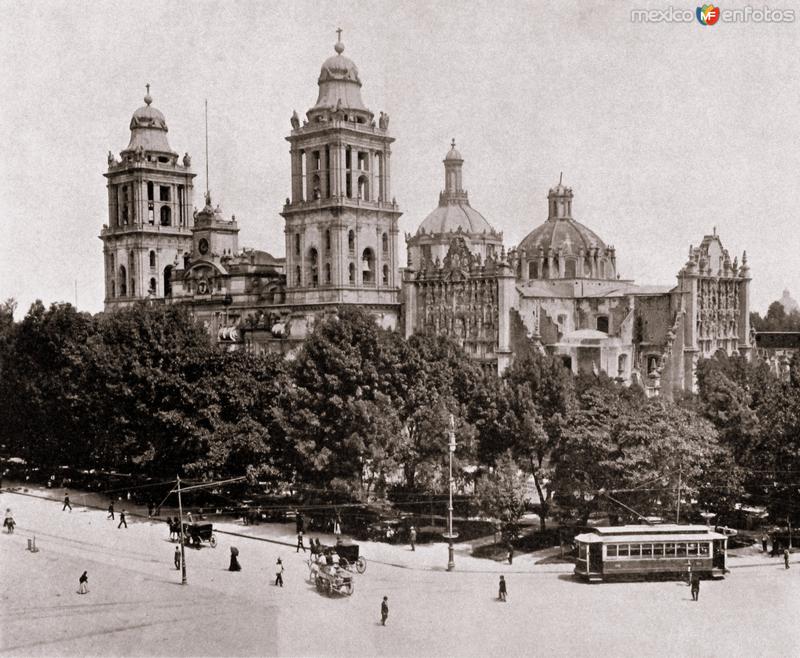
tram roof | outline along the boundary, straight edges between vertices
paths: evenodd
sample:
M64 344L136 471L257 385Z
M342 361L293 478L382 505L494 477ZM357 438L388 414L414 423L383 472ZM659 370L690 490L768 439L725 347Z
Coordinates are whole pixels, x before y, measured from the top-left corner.
M705 525L686 525L664 524L655 526L646 526L636 525L593 528L592 532L584 533L576 536L574 540L586 543L605 543L618 542L622 543L663 542L702 541L721 539L727 539L728 535L715 532Z

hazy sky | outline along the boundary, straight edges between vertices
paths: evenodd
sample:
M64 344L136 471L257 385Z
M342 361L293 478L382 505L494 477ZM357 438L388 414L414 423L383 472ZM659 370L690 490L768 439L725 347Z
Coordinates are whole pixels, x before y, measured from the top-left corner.
M240 244L284 255L281 204L290 193L289 118L294 108L301 116L316 102L320 64L333 53L337 27L342 26L346 53L359 67L366 106L391 115L393 191L402 210L401 232L413 232L436 204L443 181L442 160L453 136L465 160L464 181L472 203L514 246L547 216L546 193L564 171L564 182L574 189L573 216L616 247L620 274L642 283L672 284L688 253L714 226L732 256L747 250L752 272L752 307L760 312L786 288L800 298L800 198L797 178L800 171L800 24L633 24L631 8L683 6L675 2L355 2L27 2L0 0L0 298L17 297L22 315L34 299L74 302L76 281L80 309L102 310L103 262L99 231L107 220L106 155L128 145L130 114L143 104L144 84L150 82L154 105L166 115L172 150L191 153L197 174L194 205L203 205L203 101L209 99L211 195L241 223ZM769 8L790 7L773 0Z

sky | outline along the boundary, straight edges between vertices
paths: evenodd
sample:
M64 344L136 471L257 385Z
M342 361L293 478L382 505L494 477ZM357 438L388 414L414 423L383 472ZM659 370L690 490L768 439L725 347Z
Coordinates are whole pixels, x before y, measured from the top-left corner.
M130 120L150 83L154 106L165 114L172 150L191 153L197 174L194 204L201 207L204 182L204 100L208 100L210 189L226 215L237 215L241 245L284 255L282 203L290 194L289 119L294 109L302 116L316 102L320 64L332 54L339 26L347 55L358 65L366 106L391 116L393 193L401 207L400 234L412 233L435 207L444 182L442 161L453 137L464 158L464 184L471 202L503 236L507 248L517 244L547 217L547 192L560 178L574 190L573 216L616 248L618 273L643 284L673 285L690 249L715 229L732 257L746 250L752 274L751 308L761 312L786 289L800 298L800 200L797 177L800 172L800 6L773 0L769 9L794 8L797 19L790 23L633 22L631 10L684 8L674 0L633 2L332 2L212 2L0 2L0 299L17 298L20 318L34 300L71 302L92 313L103 309L102 225L107 222L106 157L128 145Z

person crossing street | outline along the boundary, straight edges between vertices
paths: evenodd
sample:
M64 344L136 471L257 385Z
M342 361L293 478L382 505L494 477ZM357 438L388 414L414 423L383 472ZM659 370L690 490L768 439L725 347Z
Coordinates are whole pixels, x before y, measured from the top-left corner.
M275 586L283 587L283 577L284 567L281 558L278 558L276 565L276 573Z
M65 511L68 507L71 513L72 510L72 506L71 508L69 493L65 491L64 498L64 503L61 511Z
M126 514L126 510L122 509L119 516L120 516L120 520L118 525L118 529L122 527L124 525L127 530Z

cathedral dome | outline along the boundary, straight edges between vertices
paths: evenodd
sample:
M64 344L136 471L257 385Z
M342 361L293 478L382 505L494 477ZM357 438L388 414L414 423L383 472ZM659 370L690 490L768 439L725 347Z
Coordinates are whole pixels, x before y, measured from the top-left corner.
M604 252L608 247L599 236L581 223L570 218L558 220L548 220L534 229L523 239L518 248L523 249L529 254L535 254L541 247L546 254L551 247L556 253L560 248L565 255L579 255L580 250L587 251L594 248Z
M451 204L441 205L427 216L418 229L418 233L438 234L459 231L472 234L485 232L492 233L493 229L489 223L481 214L466 203L462 204Z
M350 111L356 116L361 115L362 120L371 120L373 115L364 104L361 95L361 83L357 67L353 61L342 54L344 50L344 44L339 40L334 47L336 54L326 59L322 65L318 80L319 92L317 102L308 112L309 119L313 120L315 115L325 112Z
M560 182L548 192L549 215L546 221L532 230L521 242L517 249L522 256L523 276L546 279L561 278L571 279L575 278L616 279L616 259L614 247L610 247L593 231L572 217L571 210L573 191Z
M173 154L166 137L168 130L165 118L162 112L151 105L153 99L150 95L148 83L147 92L144 98L145 105L139 108L133 113L130 124L131 138L126 151L135 151L141 147L144 151L160 152Z

